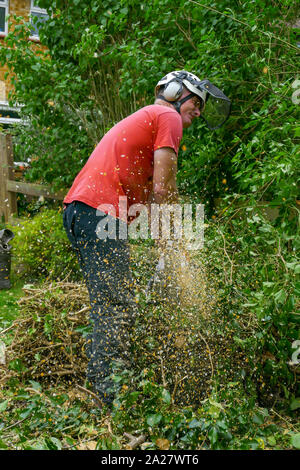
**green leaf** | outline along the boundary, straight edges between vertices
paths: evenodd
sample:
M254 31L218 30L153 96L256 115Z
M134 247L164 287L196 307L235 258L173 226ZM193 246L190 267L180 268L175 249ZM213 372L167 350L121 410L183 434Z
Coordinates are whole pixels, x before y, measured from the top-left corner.
M17 358L17 359L12 360L9 364L9 368L18 372L23 372L27 370L25 366L21 360Z
M271 287L274 286L275 283L274 282L270 282L266 281L267 282L263 282L263 286L267 287Z
M29 414L33 413L33 410L31 408L28 408L26 409L20 413L20 417L21 419L25 419L29 416L31 415Z
M233 337L234 342L238 344L243 348L245 348L245 347L247 344L247 340L244 340L236 336Z
M293 434L291 438L291 443L296 449L300 449L300 433L295 433L297 434Z
M287 295L285 291L284 290L284 289L279 290L281 291L276 292L276 294L274 296L275 302L279 304L283 304L285 302Z
M0 412L2 412L6 410L8 404L8 400L6 400L1 403L0 404Z
M41 64L39 63L37 63L33 65L32 64L31 69L38 72L38 70L39 72L41 68Z
M8 449L8 447L6 443L1 439L0 440L0 449Z
M40 385L41 384L35 381L31 380L29 381L32 386L33 389L37 391L41 391L42 390L42 386Z
M269 445L274 446L276 445L276 441L275 436L268 436L267 439L267 443L268 441Z
M162 417L162 415L160 414L151 414L153 415L149 415L147 419L147 424L151 427L155 426L156 425L161 421Z
M213 445L217 442L218 436L218 431L215 427L209 430L211 431L208 432L208 436L211 443Z
M293 262L289 263L286 263L286 266L290 269L291 269L297 274L299 274L300 272L300 264L297 262Z
M162 398L162 399L165 403L170 404L171 402L171 396L168 390L164 389L163 388L162 395L161 394Z
M51 437L49 438L45 438L45 442L49 450L60 450L62 449L62 445L60 441L56 438L55 437Z
M191 429L202 427L203 424L204 423L196 419L194 419L189 423L188 427Z
M263 424L264 422L264 417L260 414L254 414L253 418L253 422L257 424Z
M296 397L298 398L293 399L290 405L291 410L295 410L299 408L300 408L300 397Z
M127 400L126 400L128 405L130 405L136 402L137 401L139 396L140 396L140 392L138 391L134 391L136 392L131 392L127 398Z

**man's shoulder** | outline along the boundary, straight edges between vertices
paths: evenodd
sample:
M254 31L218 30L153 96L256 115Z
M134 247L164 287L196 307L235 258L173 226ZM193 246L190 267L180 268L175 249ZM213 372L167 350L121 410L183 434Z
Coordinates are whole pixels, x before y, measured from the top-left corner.
M150 121L159 125L163 123L172 123L172 125L181 125L182 122L180 114L174 109L170 107L157 104L152 104L139 109L135 114L143 119L146 118Z
M175 109L168 106L164 106L159 104L151 104L153 105L148 105L140 109L140 111L143 111L156 114L157 115L168 113L166 114L172 114L176 116L180 116Z

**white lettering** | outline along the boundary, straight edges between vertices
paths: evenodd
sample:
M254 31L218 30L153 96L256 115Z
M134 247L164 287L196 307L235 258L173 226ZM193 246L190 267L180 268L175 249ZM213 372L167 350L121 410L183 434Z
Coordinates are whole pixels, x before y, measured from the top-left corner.
M99 221L96 228L96 234L99 239L103 240L107 238L112 239L116 239L116 211L114 206L109 204L102 204L97 207L96 216L101 216L108 211L108 214Z

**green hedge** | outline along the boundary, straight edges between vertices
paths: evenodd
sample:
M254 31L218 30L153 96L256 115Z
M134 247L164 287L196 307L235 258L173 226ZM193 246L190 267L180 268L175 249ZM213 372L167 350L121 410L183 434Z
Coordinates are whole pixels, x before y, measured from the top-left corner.
M38 279L42 278L55 279L63 279L69 275L69 279L75 279L79 278L80 274L78 263L62 224L62 215L61 211L53 210L44 210L31 218L23 219L22 225L8 227L15 233L15 237L12 241L12 266L13 272L17 277L21 276L27 279Z

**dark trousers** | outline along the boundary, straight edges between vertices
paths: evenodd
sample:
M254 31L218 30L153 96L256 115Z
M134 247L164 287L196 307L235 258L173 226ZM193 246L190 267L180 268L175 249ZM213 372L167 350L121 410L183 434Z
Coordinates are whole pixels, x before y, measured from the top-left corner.
M125 223L117 219L112 220L117 223L117 237L100 239L96 232L98 223L105 217L110 217L103 213L99 213L93 208L79 201L74 201L64 210L63 223L68 237L77 256L89 294L91 306L91 318L93 330L87 341L87 355L89 360L87 373L87 377L93 386L96 393L106 403L112 402L113 396L109 390L112 384L108 378L111 372L113 360L122 361L128 365L130 361L130 337L136 314L137 308L133 293L133 282L130 271L129 262L129 246L127 240L118 240L119 225Z

